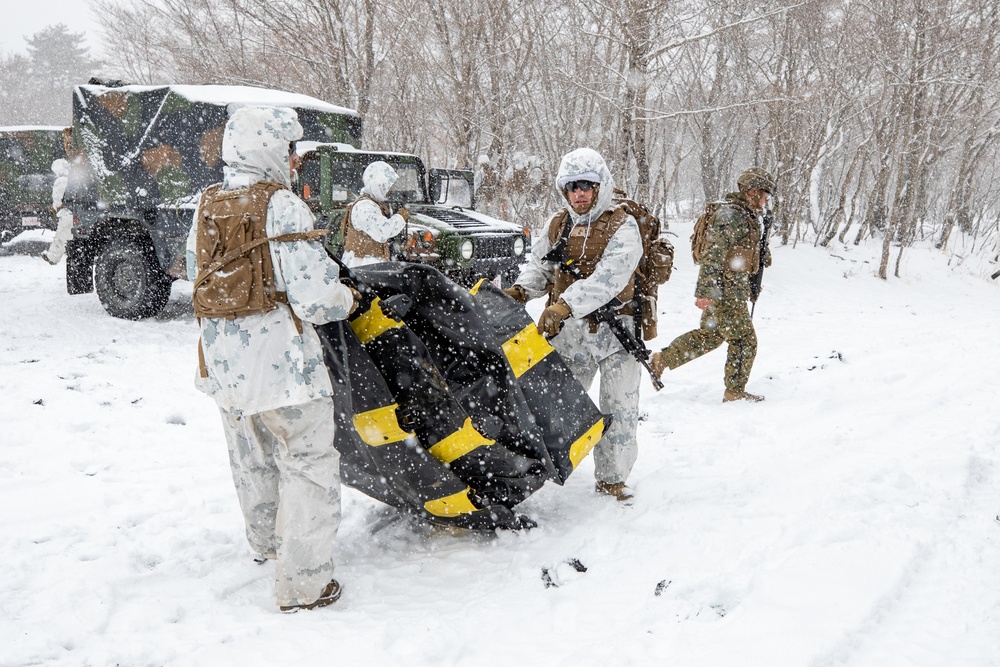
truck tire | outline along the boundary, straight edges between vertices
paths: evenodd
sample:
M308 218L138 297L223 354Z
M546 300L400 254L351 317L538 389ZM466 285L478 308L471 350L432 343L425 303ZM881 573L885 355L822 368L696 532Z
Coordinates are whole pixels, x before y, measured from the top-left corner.
M98 296L105 310L114 317L131 320L143 319L158 314L166 304L169 298L172 280L159 268L152 246L148 242L132 237L126 237L111 240L102 247L95 259L94 281Z

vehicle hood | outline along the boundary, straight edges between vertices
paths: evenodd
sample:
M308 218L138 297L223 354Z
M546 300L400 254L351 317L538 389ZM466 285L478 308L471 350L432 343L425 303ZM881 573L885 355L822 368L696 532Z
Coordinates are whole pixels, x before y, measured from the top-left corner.
M407 207L411 212L410 222L420 224L431 228L451 231L464 234L518 234L522 232L521 227L513 223L497 219L485 214L469 209L429 205L411 205Z

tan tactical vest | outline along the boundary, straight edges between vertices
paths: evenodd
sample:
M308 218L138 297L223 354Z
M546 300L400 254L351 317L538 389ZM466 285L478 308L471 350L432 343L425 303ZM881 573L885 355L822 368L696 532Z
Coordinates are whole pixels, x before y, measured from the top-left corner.
M362 194L347 207L342 225L342 232L345 253L351 250L356 258L371 256L378 257L386 261L390 260L390 253L389 244L378 242L368 234L355 228L351 220L351 216L354 205L363 199L367 199L378 205L383 215L388 218L390 213L387 205L366 194Z
M273 310L279 303L287 303L286 294L275 289L273 268L268 243L319 239L328 233L326 229L268 237L266 231L267 208L271 197L285 186L272 181L261 181L246 189L222 191L221 184L210 186L200 198L196 244L196 265L198 270L193 289L194 310L197 317L231 318Z
M567 239L566 252L567 258L579 271L584 279L592 275L610 240L624 222L628 214L621 206L607 210L589 225L578 225L572 228ZM549 304L555 303L564 291L578 279L569 271L560 266L555 272L555 281L550 294ZM563 210L556 214L549 223L548 236L551 244L555 245L560 237L565 224L572 224L567 211ZM616 297L626 305L616 311L619 314L631 315L634 311L631 303L635 288L635 272L627 285Z

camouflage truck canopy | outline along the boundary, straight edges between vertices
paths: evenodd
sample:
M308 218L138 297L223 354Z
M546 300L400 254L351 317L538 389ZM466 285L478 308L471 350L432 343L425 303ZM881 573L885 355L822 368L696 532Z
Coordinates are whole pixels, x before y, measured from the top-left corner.
M172 280L186 276L183 249L200 191L223 179L222 140L231 111L246 105L285 106L296 110L306 139L360 145L362 121L357 112L303 95L252 87L209 85L139 86L133 85L82 85L74 88L72 157L65 203L74 213L73 237L67 244L66 290L73 295L96 290L103 306L111 315L136 320L157 314L168 301Z
M29 229L42 227L55 228L55 218L51 210L53 175L51 165L54 160L67 157L63 134L68 132L68 128L57 126L9 126L0 128L0 237L12 236Z
M148 86L129 85L117 87L82 85L75 88L73 97L74 149L81 149L85 156L85 174L74 171L72 191L75 202L92 201L113 208L152 209L164 204L174 204L192 196L222 178L221 147L225 124L232 109L249 105L287 106L297 110L306 140L339 142L360 146L361 120L357 112L304 95L244 86L200 85Z

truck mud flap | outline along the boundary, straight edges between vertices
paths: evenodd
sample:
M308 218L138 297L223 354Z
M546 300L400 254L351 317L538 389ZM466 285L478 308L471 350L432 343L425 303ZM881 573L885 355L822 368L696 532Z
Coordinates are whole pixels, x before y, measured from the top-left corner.
M68 295L76 295L94 292L93 273L93 266L96 249L88 242L72 239L67 242L65 258L66 258L66 286Z

